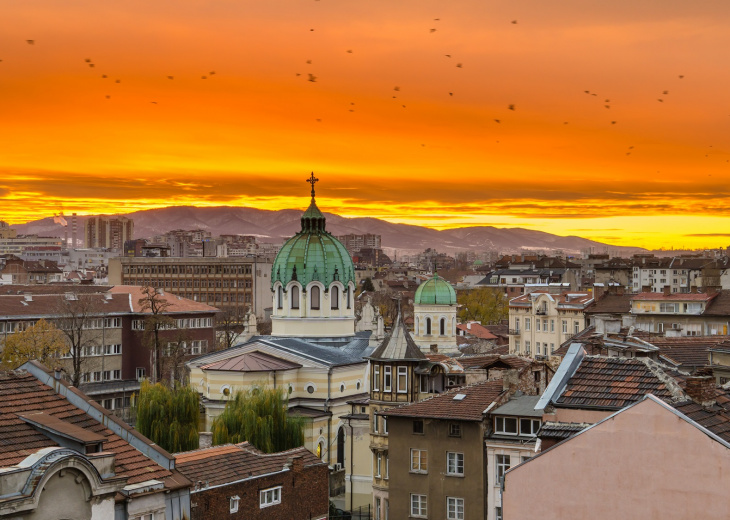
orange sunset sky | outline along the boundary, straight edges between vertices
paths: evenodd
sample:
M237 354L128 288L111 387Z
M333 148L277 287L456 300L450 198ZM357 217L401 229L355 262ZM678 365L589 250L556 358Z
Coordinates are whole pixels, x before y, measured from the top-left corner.
M0 14L0 219L16 224L62 212L119 213L172 205L245 205L264 209L303 208L308 204L307 175L315 171L319 208L346 216L369 216L439 228L479 224L526 228L620 244L647 247L725 247L730 238L730 1L676 0L500 0L215 0L4 0Z

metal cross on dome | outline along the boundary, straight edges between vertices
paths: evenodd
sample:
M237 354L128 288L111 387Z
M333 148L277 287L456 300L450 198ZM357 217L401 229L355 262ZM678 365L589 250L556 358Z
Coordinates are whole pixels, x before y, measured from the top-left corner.
M314 200L315 195L315 191L314 187L315 183L319 181L319 179L314 176L313 172L312 171L310 178L305 181L309 183L312 185L311 195Z

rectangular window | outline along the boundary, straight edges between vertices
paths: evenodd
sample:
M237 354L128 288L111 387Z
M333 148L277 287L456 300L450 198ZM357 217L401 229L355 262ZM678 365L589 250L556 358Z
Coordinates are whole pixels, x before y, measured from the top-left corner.
M580 322L576 321L574 323L574 334L578 334L579 333L581 329L580 326Z
M429 377L426 375L420 375L420 392L424 393L428 393L429 391Z
M397 391L400 393L407 393L407 367L403 366L399 366L397 369Z
M379 391L380 370L380 366L378 365L373 365L373 390L375 391Z
M447 520L462 520L465 518L464 513L464 498L447 497Z
M413 423L413 433L416 434L423 434L424 432L424 425L423 420L414 420Z
M376 471L375 476L379 478L381 477L382 458L382 454L381 453L377 453L376 458Z
M271 488L260 491L260 508L263 508L275 505L281 503L281 494L282 486Z
M229 505L230 513L234 513L238 512L240 497L238 496L234 496L229 498Z
M392 372L392 367L390 366L385 366L383 367L384 375L384 381L383 390L387 392L391 391L392 387L392 375L391 370Z
M113 373L113 379L116 380L120 380L121 378L121 370L114 370Z
M567 320L562 320L562 332L566 334L568 333L568 324Z
M535 330L538 332L542 331L541 330L541 323L540 319L536 319L535 322Z
M137 380L140 380L145 378L145 368L143 367L137 367L136 370L136 376Z
M525 321L525 331L530 331L531 329L531 319L529 318L525 318L524 323Z
M504 475L506 471L510 469L510 455L495 455L496 471L496 478L495 485L500 485L502 481Z
M389 457L387 454L385 457L385 479L387 480L389 477Z
M553 333L555 332L555 321L556 320L552 319L550 321L550 332Z
M449 428L449 436L456 437L461 437L461 424L457 423L450 423Z
M427 450L417 449L411 449L410 452L411 457L411 461L410 472L415 473L424 473L424 474L428 472L428 461Z
M375 501L375 520L381 520L381 498L376 496Z
M516 418L512 417L495 417L495 433L499 434L518 435L518 422Z
M388 434L388 426L387 417L384 416L383 419L383 434Z
M526 419L522 418L524 419L520 419L520 436L528 436L535 437L540 427L540 420L534 419Z
M529 340L525 340L525 353L526 355L530 355L531 351L531 343Z
M379 433L379 416L374 414L373 417L373 432L375 433Z
M495 510L495 520L503 520L502 511L502 507L496 507Z
M410 516L415 517L427 518L427 495L410 494L410 503L411 504L410 511Z
M543 319L543 331L546 332L548 331L548 321L547 319Z
M464 476L464 454L456 452L447 452L447 470L446 468L447 475L454 476Z

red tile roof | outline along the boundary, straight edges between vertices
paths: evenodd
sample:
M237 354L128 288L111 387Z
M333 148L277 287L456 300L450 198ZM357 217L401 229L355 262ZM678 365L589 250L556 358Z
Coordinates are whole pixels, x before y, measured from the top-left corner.
M169 305L165 312L170 313L207 312L212 313L221 312L217 308L172 294L173 293L161 293L162 299L166 300ZM111 287L110 292L113 294L129 294L131 298L134 313L150 313L144 310L138 300L145 297L142 286L120 285Z
M326 464L305 448L301 447L277 453L265 454L258 450L247 442L234 445L230 444L175 454L176 468L184 475L195 483L201 481L206 482L208 486L219 485L233 482L246 478L282 471L288 460L297 457L302 457L305 466Z
M717 392L716 403L711 406L704 407L690 400L684 401L673 405L677 410L726 441L730 442L730 397L726 390L718 389Z
M423 418L448 419L468 421L482 421L483 413L489 405L497 400L504 391L502 380L495 381L484 381L467 386L455 389L439 395L419 402L392 408L381 412L382 415L391 416ZM459 394L466 395L460 401L453 398Z
M490 340L497 339L497 336L492 333L485 327L479 323L475 322L471 322L466 324L457 324L457 329L463 331L468 334L472 335L481 339L485 339Z
M684 301L709 301L713 299L717 296L717 293L713 294L697 293L671 293L669 294L644 292L642 293L634 294L631 299L634 301L638 300L643 301L657 301L661 300Z
M0 372L0 467L14 466L30 455L43 448L59 446L55 442L22 419L18 414L40 411L44 414L104 437L103 450L115 453L116 476L127 476L129 484L137 483L152 479L165 480L173 476L172 472L159 465L103 425L59 395L50 387L43 384L31 374L23 370Z

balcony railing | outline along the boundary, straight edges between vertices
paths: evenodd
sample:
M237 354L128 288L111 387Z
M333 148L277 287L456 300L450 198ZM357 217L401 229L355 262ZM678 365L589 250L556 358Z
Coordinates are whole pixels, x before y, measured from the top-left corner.
M509 329L508 331L508 335L519 335L521 334L521 330L519 329Z

